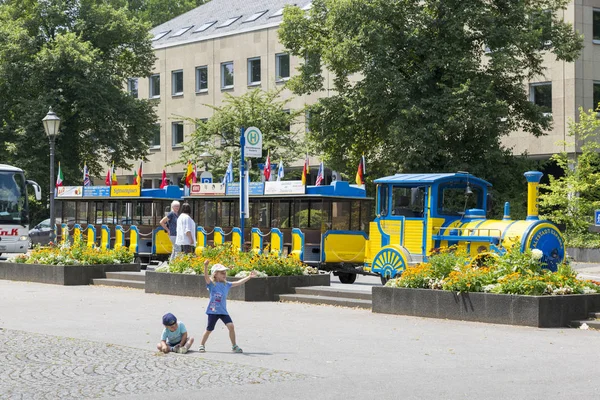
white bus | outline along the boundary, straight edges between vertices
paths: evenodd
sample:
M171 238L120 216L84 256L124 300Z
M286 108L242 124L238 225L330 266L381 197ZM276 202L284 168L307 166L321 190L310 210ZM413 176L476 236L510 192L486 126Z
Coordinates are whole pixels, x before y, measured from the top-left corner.
M41 200L41 191L39 185L32 181L27 181L22 170L18 168L0 163L0 255L3 253L23 253L27 252L29 245L29 214L27 190L27 184L32 185L34 190L36 199Z

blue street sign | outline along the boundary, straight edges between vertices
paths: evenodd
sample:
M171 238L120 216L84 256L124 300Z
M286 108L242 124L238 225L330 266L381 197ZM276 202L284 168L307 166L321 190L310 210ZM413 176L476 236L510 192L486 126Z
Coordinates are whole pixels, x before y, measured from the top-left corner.
M212 183L212 178L201 178L201 183Z
M595 210L595 224L596 226L600 226L600 210Z

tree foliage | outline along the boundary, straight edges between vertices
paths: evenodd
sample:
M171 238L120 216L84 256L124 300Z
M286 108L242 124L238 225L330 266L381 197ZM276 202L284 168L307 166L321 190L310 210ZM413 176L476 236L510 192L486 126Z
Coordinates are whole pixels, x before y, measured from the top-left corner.
M223 175L232 156L235 169L239 164L240 152L240 127L256 127L260 129L263 135L263 158L256 160L261 162L265 160L269 150L272 164L278 163L280 159L287 165L298 158L304 148L302 136L294 126L299 116L303 114L303 110L289 110L288 104L291 99L280 100L281 90L263 91L259 89L254 89L238 97L227 94L221 106L204 105L214 110L211 118L207 120L191 118L184 118L187 123L195 124L196 128L190 140L186 142L179 163L185 163L189 160L195 163L199 161L199 155L206 151L213 155L210 170L219 175ZM257 175L257 169L253 168L252 174Z
M557 15L567 4L567 0L445 0L401 1L377 0L314 0L308 13L297 7L286 7L278 36L289 52L306 60L288 86L297 94L330 90L333 95L321 99L310 108L310 140L316 152L324 155L330 167L352 175L363 151L368 161L372 177L399 172L437 172L466 170L507 188L516 175L507 173L516 168L509 149L503 148L500 138L519 128L537 137L551 127L551 119L544 116L539 107L529 101L523 83L544 73L543 61L545 53L553 53L557 59L571 62L577 58L583 42L571 25L560 20ZM333 73L332 87L326 87L322 72L323 67Z
M579 112L579 122L571 121L569 125L569 136L573 138L573 142L565 144L565 148L569 148L570 152L565 151L551 157L563 171L564 175L558 178L550 176L549 184L541 186L540 205L541 213L547 218L556 223L564 226L567 239L571 241L579 237L585 239L588 234L588 227L594 224L594 211L600 208L600 121L597 117L597 112L593 110L586 112L580 107ZM580 153L574 160L573 156L575 144L580 144Z
M152 104L146 100L136 100L124 91L127 78L149 76L155 58L148 33L149 25L131 17L126 8L115 8L111 2L98 0L5 0L0 7L0 159L25 169L28 175L40 183L48 182L49 146L41 121L51 105L61 119L61 129L56 141L56 162L60 161L67 184L81 184L83 163L88 164L93 174L102 175L101 163L114 160L117 166L127 167L129 161L143 158L147 151L156 118ZM48 183L41 187L47 191Z

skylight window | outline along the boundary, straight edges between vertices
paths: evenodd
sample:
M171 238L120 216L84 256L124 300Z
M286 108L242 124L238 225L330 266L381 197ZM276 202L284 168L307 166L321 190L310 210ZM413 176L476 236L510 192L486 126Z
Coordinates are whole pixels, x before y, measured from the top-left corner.
M285 8L282 8L276 12L269 17L270 18L282 16L284 9Z
M222 25L217 26L217 28L221 28L229 26L242 17L240 16L236 16L238 17L233 17L228 19L221 24Z
M244 19L243 23L251 22L255 21L267 12L269 10L267 10L263 11L257 12L253 14L245 20Z
M170 31L170 30L162 32L161 32L155 35L152 41L156 41L162 38L167 35Z
M216 23L218 21L212 21L203 24L193 31L193 33L197 33L202 32L206 30Z
M312 2L309 3L303 7L302 6L302 10L307 11L311 9L312 7Z
M193 26L194 25L182 28L173 34L171 37L177 37L182 35L186 32L193 27Z

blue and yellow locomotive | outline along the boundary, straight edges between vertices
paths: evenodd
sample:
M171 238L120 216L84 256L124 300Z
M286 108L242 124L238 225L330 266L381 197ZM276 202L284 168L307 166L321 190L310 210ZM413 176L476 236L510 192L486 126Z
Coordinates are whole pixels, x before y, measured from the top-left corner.
M515 244L523 251L527 249L539 249L544 253L543 261L548 269L555 270L565 257L564 241L558 228L550 222L539 219L537 203L539 182L542 176L540 172L533 171L525 173L528 184L528 214L526 220L511 220L509 206L505 204L505 214L502 220L485 219L488 208L488 190L492 185L486 181L464 172L431 174L401 174L377 179L377 217L371 222L364 260L364 271L381 275L382 281L399 276L408 265L426 261L433 249L455 245L472 255L488 251L502 253Z

